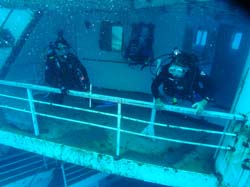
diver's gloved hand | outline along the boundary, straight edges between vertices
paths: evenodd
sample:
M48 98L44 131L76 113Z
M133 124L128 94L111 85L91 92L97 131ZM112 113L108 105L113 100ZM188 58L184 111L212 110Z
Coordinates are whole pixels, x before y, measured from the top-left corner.
M162 102L160 98L157 98L155 101L155 105L156 109L162 109L164 107L164 103Z
M65 87L63 86L59 89L61 90L61 94L66 95L69 93L68 89Z
M196 114L200 114L204 111L206 104L207 106L208 101L204 99L200 101L193 104L192 107L195 108L196 108Z

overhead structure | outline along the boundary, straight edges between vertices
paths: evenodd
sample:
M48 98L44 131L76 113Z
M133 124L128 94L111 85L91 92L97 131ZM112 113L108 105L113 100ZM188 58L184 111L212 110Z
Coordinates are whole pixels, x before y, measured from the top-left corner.
M45 8L52 9L64 7L66 6L71 7L81 7L85 9L103 9L118 10L122 10L120 9L126 10L134 8L136 9L138 8L151 7L166 6L178 4L189 4L190 2L191 1L181 0L167 0L169 1L163 0L73 0L55 0L51 1L35 0L2 0L1 4L8 7L23 8L30 8L34 9L41 8ZM214 0L193 0L192 3L201 3L214 2Z

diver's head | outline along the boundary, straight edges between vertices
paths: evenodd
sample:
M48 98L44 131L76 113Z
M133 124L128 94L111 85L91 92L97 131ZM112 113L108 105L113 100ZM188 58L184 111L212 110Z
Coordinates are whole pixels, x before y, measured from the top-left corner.
M60 57L65 57L63 58L67 57L67 56L69 52L69 46L63 42L56 42L55 48L56 52L56 54Z
M177 64L174 63L169 67L168 72L175 78L180 78L184 77L184 76L188 70L188 68L179 64Z

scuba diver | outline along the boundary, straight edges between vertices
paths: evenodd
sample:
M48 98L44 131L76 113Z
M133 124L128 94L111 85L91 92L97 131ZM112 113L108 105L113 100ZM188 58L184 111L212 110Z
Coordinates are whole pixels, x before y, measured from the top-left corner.
M124 58L128 59L130 67L132 65L141 65L141 71L144 67L148 66L153 59L153 50L152 48L154 39L153 36L153 32L154 26L151 24L147 24L139 23L141 24L137 24L133 25L133 28L130 41L129 42L128 46L125 51Z
M163 85L163 93L172 98L172 104L177 104L178 99L192 101L190 102L195 103L191 106L196 109L196 114L201 113L204 109L211 97L211 86L210 79L206 73L200 70L197 66L198 59L195 55L182 52L176 47L171 55L171 62L163 66L160 72L153 81L151 86L151 90L154 97L156 106L158 109L164 107L163 98L160 93L160 86Z
M58 34L57 40L53 43L50 43L46 58L45 75L45 82L49 84L50 86L60 88L61 90L61 94L54 94L52 100L56 103L62 103L63 101L64 95L66 95L69 89L81 91L89 91L90 81L86 69L81 63L77 57L70 51L70 46L64 38L61 30Z

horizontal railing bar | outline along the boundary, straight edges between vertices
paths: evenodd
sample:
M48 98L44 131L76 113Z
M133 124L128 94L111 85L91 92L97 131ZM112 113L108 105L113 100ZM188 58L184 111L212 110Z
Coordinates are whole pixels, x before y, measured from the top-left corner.
M10 180L14 178L22 175L28 173L32 171L38 171L42 169L43 168L45 167L43 166L35 168L34 168L30 170L27 170L21 173L19 173L15 175L13 175L9 177L5 178L2 180L0 180L0 182L2 182Z
M51 115L50 115L39 113L36 112L36 114L41 116L48 117L55 119L60 119L72 122L83 124L89 124L87 125L103 128L105 128L116 131L116 128L107 127L105 126L99 125L92 123L80 121L62 117L58 117ZM191 128L184 127L180 127L181 130L186 128L191 131L191 130L193 131L202 132L218 134L224 134L230 136L236 136L236 134L231 133L227 133L215 131L207 130L202 130ZM172 126L159 123L155 123L158 125L164 127L168 127L170 126L172 128L179 128L178 126ZM121 118L132 120L136 120L136 119L124 116ZM148 123L147 121L141 120L137 120L139 122ZM29 111L25 110L25 112L31 113ZM0 106L1 108L1 104ZM212 132L209 132L210 131Z
M203 146L213 148L223 149L227 150L231 150L231 148L229 147L221 146L217 146L209 144L205 144L193 142L180 140L165 138L156 136L152 136L143 134L130 131L122 130L122 129L119 131L129 134L131 134L145 137L157 139L171 142L187 144L194 145ZM56 116L39 113L36 112L37 115L43 116L55 119L59 119L62 120L76 123L85 124L91 126L98 127L111 130L117 131L117 128L109 127L92 123L77 120L73 120L68 118L58 117ZM14 108L15 107L6 107L9 109L26 112L27 113L31 113L31 112L26 110ZM0 109L2 106L4 105L0 105Z
M56 119L62 120L75 123L83 124L96 127L107 129L116 131L116 128L104 126L103 125L99 125L97 124L84 121L76 120L68 118L61 117L50 115L45 114L36 112L37 115L51 118Z
M64 166L64 170L66 171L75 167L77 166L74 165L70 165L72 166L65 167L65 164Z
M12 169L10 169L6 171L0 173L0 176L4 174L9 173L15 171L19 169L21 169L27 166L30 166L34 164L41 163L39 162L43 163L43 161L41 160L37 160L39 161L30 162L25 165L19 166L21 167L16 167Z
M231 150L231 147L219 146L214 145L210 144L206 144L194 142L181 140L166 138L158 136L155 136L143 134L135 132L124 130L122 130L120 131L128 134L136 135L149 138L161 140L172 142L178 143L189 144L189 145L202 146L207 147L214 148L218 149Z
M76 120L68 118L60 117L46 114L37 112L35 112L35 114L40 116L47 117L51 118L56 119L62 120L75 123L84 124L91 126L98 127L102 128L116 131L117 130L116 128L104 126L96 124L83 121ZM23 109L12 107L7 106L3 105L0 105L0 108L5 108L18 111L27 113L31 113L30 111Z
M97 171L91 170L87 172L86 172L75 177L70 178L72 179L67 179L67 182L70 182L74 180L87 175L91 173L95 173Z
M28 88L34 90L46 92L61 93L60 89L56 88L48 87L49 86L35 85L26 83L22 83L10 81L0 80L0 84L2 85L16 87L20 88L24 88L26 89Z
M85 172L89 171L85 169L87 168L80 168L71 172L67 172L69 173L65 172L66 174L66 177L70 177L69 176L81 171L82 171L83 174L85 170Z
M183 130L199 132L203 132L208 133L225 135L230 136L236 137L237 135L233 133L222 132L210 130L200 129L185 127L181 126L169 125L167 124L157 123L155 121L154 125L164 127L179 129ZM76 107L66 106L68 105L55 104L47 102L37 100L33 100L34 102L48 105L57 106L63 108L71 109L75 110L88 112L93 113L100 114L108 116L117 117L117 114L112 114L104 112L102 112ZM148 121L142 120L129 117L123 116L122 117L122 118L128 120L143 123L147 124L150 122ZM0 96L9 97L15 99L28 101L28 99L25 99L20 97L10 96L2 94L0 94Z
M27 154L31 154L28 152L22 152L20 153L14 154L7 157L1 158L0 160L1 162L5 160L11 159L15 157L21 156Z
M0 94L1 97L4 97L18 100L24 101L28 101L28 99L21 97L8 95L4 94Z
M141 101L137 100L121 98L120 97L108 96L97 94L91 94L87 92L82 92L70 90L69 91L68 95L76 96L80 97L89 98L100 100L107 101L135 106L149 108L153 108L156 106L151 102ZM45 86L35 85L24 83L22 83L7 81L0 80L0 84L8 86L13 86L23 88L27 88L35 90L51 92L56 93L61 93L60 89L56 88L53 88ZM199 116L203 116L217 118L231 120L238 120L243 121L247 120L245 116L237 114L233 114L221 112L209 111L207 110L202 112ZM196 116L196 110L187 107L183 107L170 105L163 105L165 106L161 109L167 111L179 113L183 114L194 115Z
M80 167L77 165L78 166L74 165L72 166L66 167L64 168L66 173L67 172L69 172L67 171L75 167ZM89 170L89 168L82 167L79 169L84 170Z
M39 155L34 155L26 158L20 159L19 159L16 161L14 161L8 164L1 165L0 168L1 168L13 165L14 164L16 164L22 161L28 160L32 158L39 157Z
M23 109L12 107L5 105L0 105L0 108L3 108L17 111L21 112L30 113L31 113L29 110Z
M117 115L116 114L112 114L110 113L97 111L88 109L86 109L78 107L74 107L66 105L56 104L51 103L47 102L45 102L37 100L32 100L37 103L44 104L52 106L56 106L67 109L71 109L81 111L92 113L106 115L106 116L117 117Z
M78 107L74 107L66 105L59 104L48 102L37 100L31 100L31 101L36 103L43 104L47 105L60 107L62 108L75 110L87 112L91 113L100 114L113 117L117 117L117 114L114 114L103 112L87 109L82 108ZM0 94L0 96L14 99L19 100L25 101L29 101L30 100L21 97L11 96L3 94Z
M224 132L211 130L201 129L194 128L179 126L171 125L160 123L154 122L153 124L157 126L159 126L169 128L185 130L190 131L201 132L215 134L225 135L229 136L233 136L234 137L238 135L235 135L237 134ZM143 120L137 119L125 116L122 116L123 119L137 122L142 123L148 124L150 122Z

